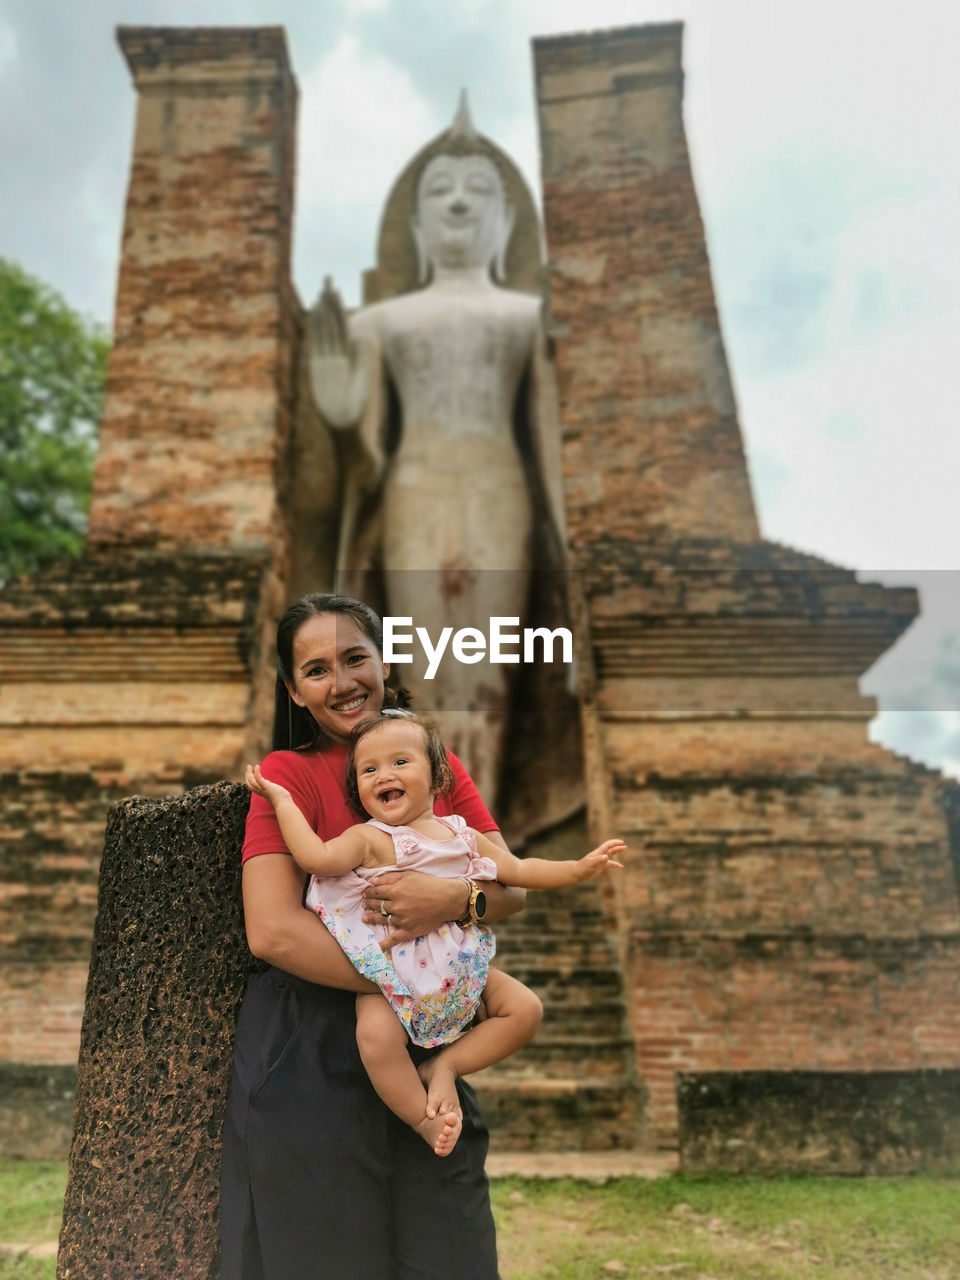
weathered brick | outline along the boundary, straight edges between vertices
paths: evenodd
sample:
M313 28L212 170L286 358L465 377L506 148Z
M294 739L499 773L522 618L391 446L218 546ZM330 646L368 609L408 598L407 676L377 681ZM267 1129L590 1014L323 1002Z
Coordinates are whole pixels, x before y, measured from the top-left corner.
M283 555L283 524L280 509L292 406L299 308L290 278L296 92L282 29L122 28L118 32L139 96L107 391L90 515L90 546L137 543L179 549L263 549Z
M858 678L914 618L914 593L861 585L849 571L759 540L681 118L680 26L674 24L535 41L549 267L549 307L562 420L567 523L581 632L590 639L580 651L589 807L596 834L615 830L632 844L614 908L625 953L639 1075L649 1092L650 1115L659 1143L675 1142L677 1075L783 1069L921 1072L960 1064L960 1030L943 1020L960 968L960 907L945 820L949 794L940 778L867 742L865 728L876 707L858 694Z

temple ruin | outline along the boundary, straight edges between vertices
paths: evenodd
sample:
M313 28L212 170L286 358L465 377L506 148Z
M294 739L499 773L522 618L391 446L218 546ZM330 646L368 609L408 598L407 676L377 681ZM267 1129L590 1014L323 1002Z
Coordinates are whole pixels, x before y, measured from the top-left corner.
M960 808L954 783L867 741L874 706L857 681L917 615L915 592L859 583L851 571L763 540L753 500L684 133L681 25L672 23L534 41L545 225L546 350L556 380L569 611L577 647L578 771L585 809L561 813L529 839L539 853L615 832L636 850L617 882L530 909L498 930L504 964L543 993L548 1015L538 1044L479 1083L498 1143L519 1147L679 1147L685 1166L883 1171L938 1167L960 1153L960 1031L952 1011L960 965ZM297 90L281 28L120 28L139 102L104 416L85 558L0 592L0 705L5 853L0 978L0 1098L4 1149L25 1155L66 1150L77 1052L81 1051L78 1137L105 1162L124 1145L97 1129L97 1115L123 1069L103 1070L103 1018L143 1025L140 1057L179 1020L208 1019L215 1038L229 1009L165 1007L152 1032L136 1012L148 994L130 977L112 1010L88 1004L82 1049L79 1041L104 821L111 805L131 793L184 800L124 802L114 814L119 850L159 813L189 827L200 800L242 817L243 793L214 786L266 748L272 704L271 630L289 598L331 585L341 463L317 424L301 357L306 313L290 280ZM110 911L138 911L130 867L108 849ZM234 991L246 964L243 947L223 947L223 992ZM211 1143L223 1080L202 1082ZM191 917L173 886L170 907L190 946ZM94 963L119 963L114 938L103 931Z

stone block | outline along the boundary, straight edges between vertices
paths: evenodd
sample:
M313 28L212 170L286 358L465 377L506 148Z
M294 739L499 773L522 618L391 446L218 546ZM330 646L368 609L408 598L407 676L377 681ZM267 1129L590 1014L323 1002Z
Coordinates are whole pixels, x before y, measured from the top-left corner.
M73 1129L73 1117L76 1087L76 1070L75 1066L35 1065L2 1062L0 1066L0 1158L61 1161L66 1157Z
M960 1166L960 1070L855 1072L763 1071L679 1074L677 1084L681 1168L686 1171L717 1170L754 1173L815 1172L841 1174L906 1174L923 1170L957 1171Z
M157 802L136 796L114 807L108 823L79 1060L76 1118L59 1258L61 1280L126 1280L133 1275L156 1280L207 1280L214 1272L218 1243L220 1133L228 1083L236 1011L252 961L244 937L240 891L240 854L248 795L239 784L217 783Z

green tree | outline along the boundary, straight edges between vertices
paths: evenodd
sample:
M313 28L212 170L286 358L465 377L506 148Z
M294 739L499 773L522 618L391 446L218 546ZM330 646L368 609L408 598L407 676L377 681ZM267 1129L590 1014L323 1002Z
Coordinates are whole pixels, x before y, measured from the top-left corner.
M56 292L12 263L0 258L0 580L37 569L50 559L77 554L82 548L91 488L92 466L103 399L109 341L104 330L75 313Z

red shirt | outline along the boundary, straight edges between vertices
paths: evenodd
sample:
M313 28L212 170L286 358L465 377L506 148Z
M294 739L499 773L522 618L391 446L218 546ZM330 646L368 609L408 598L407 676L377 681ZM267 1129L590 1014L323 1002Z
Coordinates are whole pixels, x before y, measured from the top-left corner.
M346 796L346 770L347 748L345 744L333 744L325 751L308 754L292 751L271 752L263 762L264 776L288 789L313 830L324 840L332 839L362 820L349 805ZM454 786L449 794L435 801L434 810L440 817L459 813L471 828L484 833L498 829L461 761L449 751L448 760L454 776ZM252 794L246 822L243 860L263 854L289 852L281 834L273 808L265 797Z

